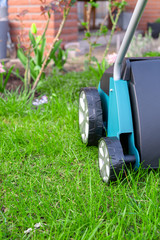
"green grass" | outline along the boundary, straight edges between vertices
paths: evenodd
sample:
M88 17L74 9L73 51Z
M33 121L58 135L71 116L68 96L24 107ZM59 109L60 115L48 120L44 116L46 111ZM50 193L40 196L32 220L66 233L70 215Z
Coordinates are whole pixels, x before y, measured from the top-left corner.
M159 171L149 171L140 169L137 173L132 171L127 173L127 179L120 180L107 186L100 178L98 166L98 152L96 147L85 147L81 142L78 127L78 97L79 89L84 86L97 86L98 82L88 71L83 73L71 73L61 76L57 73L56 76L51 76L47 82L39 85L39 91L43 94L49 95L49 103L41 106L36 109L32 104L24 95L17 95L17 93L6 94L5 99L0 99L0 189L0 239L62 239L66 240L71 239L83 239L87 240L96 239L114 239L118 240L127 239L138 239L142 240L159 239L160 233L160 184ZM38 229L33 228L36 223L42 223ZM31 227L33 229L29 234L23 232Z

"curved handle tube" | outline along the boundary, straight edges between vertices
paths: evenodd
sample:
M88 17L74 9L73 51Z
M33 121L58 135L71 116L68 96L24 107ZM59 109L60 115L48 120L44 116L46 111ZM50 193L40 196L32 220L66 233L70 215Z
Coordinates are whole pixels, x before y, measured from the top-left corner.
M121 78L121 69L122 63L127 51L132 39L135 32L137 26L140 20L142 14L146 5L148 0L138 0L138 2L137 3L131 19L126 32L123 40L119 51L117 57L116 61L114 65L114 67L113 76L114 80L120 80Z

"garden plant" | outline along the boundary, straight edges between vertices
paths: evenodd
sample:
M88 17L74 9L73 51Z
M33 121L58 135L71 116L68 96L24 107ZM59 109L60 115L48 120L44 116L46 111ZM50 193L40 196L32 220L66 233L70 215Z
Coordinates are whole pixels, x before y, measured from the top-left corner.
M0 63L0 93L4 93L7 83L14 67L14 65L7 70L5 67L4 63Z
M31 82L31 77L33 81L32 91L35 89L39 81L45 78L45 74L44 71L52 59L55 65L61 70L66 61L67 57L67 51L66 53L62 50L60 46L62 41L59 38L63 29L66 20L72 6L75 2L75 0L71 0L65 1L64 0L58 1L52 1L48 3L44 0L44 1L40 0L41 4L40 9L40 13L47 16L46 25L42 35L37 35L37 28L35 23L31 24L31 29L29 32L29 46L24 46L25 38L26 40L26 35L24 27L23 20L24 15L28 13L28 11L24 10L19 14L17 16L21 24L21 33L18 38L19 42L18 47L18 57L22 63L25 68L24 78L20 76L18 68L15 73L24 82L25 90L29 90ZM62 16L62 20L57 33L49 49L47 51L46 44L46 39L45 35L48 28L49 23L51 19L51 15L54 11L58 11Z
M127 53L127 57L155 57L159 56L160 52L160 37L157 39L156 40L152 38L152 33L150 28L149 31L144 34L146 35L138 34L136 37L135 35L131 43L131 44Z
M127 4L127 2L123 0L119 1L117 1L109 0L108 10L110 14L106 13L106 15L97 31L92 33L90 29L91 7L99 8L99 4L93 0L89 0L91 1L86 5L87 11L87 18L86 22L82 22L81 24L85 27L85 37L84 39L88 41L89 47L89 52L86 54L87 58L87 66L89 63L90 69L94 70L95 66L92 69L92 63L96 63L99 73L100 77L109 66L109 65L106 60L106 57L109 51L113 36L116 30L119 18L122 12ZM97 59L93 54L94 49L102 45L98 43L98 41L100 36L106 36L108 33L108 29L106 26L106 19L107 21L109 16L111 18L112 27L108 42L106 39L106 46L103 54L103 58L101 63L99 63ZM92 40L92 37L94 37L94 40Z

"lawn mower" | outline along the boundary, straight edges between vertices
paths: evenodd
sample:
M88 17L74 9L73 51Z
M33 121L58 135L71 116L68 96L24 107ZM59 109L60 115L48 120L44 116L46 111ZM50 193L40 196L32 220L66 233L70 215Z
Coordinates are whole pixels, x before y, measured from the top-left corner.
M87 145L98 145L98 155L100 174L104 182L108 182L116 179L120 172L123 172L126 166L131 165L136 171L141 166L145 168L157 169L159 167L160 151L160 65L160 58L125 58L127 50L135 32L137 26L148 0L138 0L134 11L117 56L114 66L106 70L101 79L99 84L98 89L90 87L81 89L79 99L79 125L82 142Z

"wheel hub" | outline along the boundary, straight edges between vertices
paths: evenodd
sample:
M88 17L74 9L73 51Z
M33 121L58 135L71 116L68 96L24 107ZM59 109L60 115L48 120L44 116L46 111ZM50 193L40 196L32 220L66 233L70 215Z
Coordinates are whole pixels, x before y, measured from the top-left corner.
M102 177L104 182L108 183L110 176L110 161L108 149L104 141L102 139L99 144L99 151L98 155L99 161L99 165L101 177Z
M80 95L79 102L79 126L82 139L83 143L87 143L88 142L89 128L89 117L88 106L86 96L83 90Z

